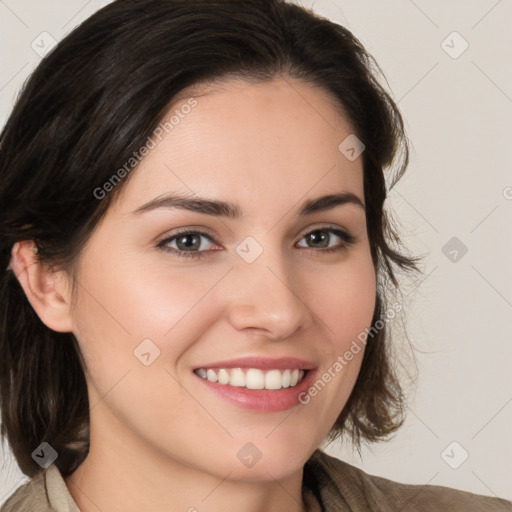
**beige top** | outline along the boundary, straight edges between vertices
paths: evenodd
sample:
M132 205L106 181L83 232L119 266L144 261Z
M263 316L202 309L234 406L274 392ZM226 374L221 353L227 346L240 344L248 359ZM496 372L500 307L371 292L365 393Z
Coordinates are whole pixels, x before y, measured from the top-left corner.
M304 467L303 487L305 494L306 502L311 504L311 510L315 511L315 502L311 498L311 493L316 496L322 512L444 512L512 512L512 501L475 494L440 486L403 484L368 474L354 466L316 450ZM57 467L53 464L48 468L15 490L1 508L0 512L80 512L69 491Z

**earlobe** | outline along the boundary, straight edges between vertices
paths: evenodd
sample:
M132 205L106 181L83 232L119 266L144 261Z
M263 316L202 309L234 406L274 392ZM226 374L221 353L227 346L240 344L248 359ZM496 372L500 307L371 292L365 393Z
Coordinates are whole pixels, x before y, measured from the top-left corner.
M65 277L61 271L57 272L50 270L37 259L37 248L31 239L14 243L11 253L10 267L16 276L34 310L45 325L56 332L72 332L73 328L69 294Z

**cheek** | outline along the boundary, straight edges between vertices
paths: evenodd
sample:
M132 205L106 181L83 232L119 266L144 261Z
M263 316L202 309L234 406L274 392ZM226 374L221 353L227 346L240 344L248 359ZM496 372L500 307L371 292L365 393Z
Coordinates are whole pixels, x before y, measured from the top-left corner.
M208 292L226 271L222 269L213 269L198 276L198 269L154 268L125 260L122 265L92 265L88 268L103 269L98 272L83 272L81 279L81 293L74 315L77 336L87 367L91 403L100 405L96 412L100 417L105 406L127 425L140 432L151 430L156 425L168 424L173 421L180 425L185 412L192 422L207 419L182 386L182 375L176 373L175 368L180 359L219 315L216 304L208 299ZM152 432L156 439L160 434ZM150 426L145 422L150 418Z
M74 312L75 333L88 368L89 376L94 389L102 396L130 370L130 380L140 377L141 389L158 370L168 385L170 377L164 372L164 368L174 368L182 356L220 316L219 303L208 298L208 293L227 271L222 266L201 270L196 266L158 266L145 265L134 258L124 258L122 263L89 257L89 264L80 277L80 297ZM141 360L145 358L155 362L146 367ZM149 352L149 356L141 356Z
M365 253L361 253L350 260L346 265L340 264L338 268L325 270L322 274L315 276L307 286L314 291L311 301L312 308L323 322L326 335L331 342L331 348L338 352L342 350L366 328L370 326L375 307L376 291L376 278L374 266L370 256Z
M190 314L196 318L195 311L208 292L229 268L221 266L202 268L184 263L177 265L148 265L144 258L126 255L120 261L112 261L97 259L83 275L84 302L79 309L95 327L108 329L112 331L111 343L117 338L130 337L133 343L144 338L153 338L162 342L176 330Z
M326 418L326 425L332 425L347 401L358 376L364 353L364 336L370 327L375 307L376 289L376 279L374 266L370 254L361 252L357 257L352 258L334 271L330 270L321 275L316 275L309 286L317 291L311 302L314 306L312 309L321 320L324 336L322 364L318 371L317 379L304 399L314 411L313 416Z

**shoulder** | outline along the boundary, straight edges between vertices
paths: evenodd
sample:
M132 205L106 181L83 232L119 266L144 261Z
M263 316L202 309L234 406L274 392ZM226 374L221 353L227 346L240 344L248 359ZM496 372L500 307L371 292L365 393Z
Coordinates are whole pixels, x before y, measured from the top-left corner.
M317 449L305 465L305 479L309 480L308 486L315 485L327 512L332 510L390 512L402 510L409 512L425 512L433 510L437 512L512 512L512 501L481 495L441 486L405 484L368 474L358 468Z
M74 501L68 490L65 482L59 470L55 464L52 464L29 481L17 488L0 508L0 512L81 512Z
M51 512L46 495L44 471L29 481L23 484L14 491L3 504L0 508L0 512Z

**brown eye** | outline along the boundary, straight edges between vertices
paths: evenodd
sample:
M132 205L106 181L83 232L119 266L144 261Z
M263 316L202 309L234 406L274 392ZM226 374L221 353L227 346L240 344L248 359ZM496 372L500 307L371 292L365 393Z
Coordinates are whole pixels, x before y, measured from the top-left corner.
M312 231L303 236L311 249L318 249L318 252L331 252L345 249L351 244L355 243L355 237L342 230L331 228L319 228ZM330 245L331 241L337 237L343 241L334 246Z
M197 258L205 256L209 251L207 249L199 250L200 247L205 246L202 242L202 237L206 238L212 242L214 242L210 236L204 232L194 231L183 231L175 234L161 241L157 246L180 257L190 257ZM175 243L176 247L169 247L169 245Z

